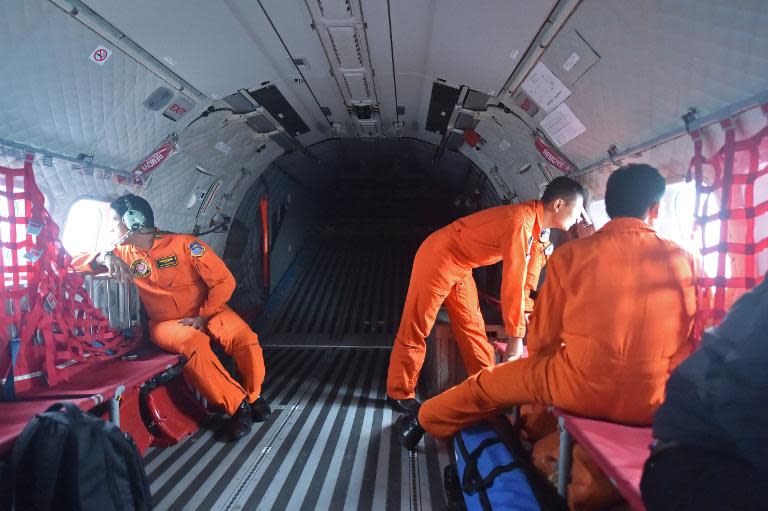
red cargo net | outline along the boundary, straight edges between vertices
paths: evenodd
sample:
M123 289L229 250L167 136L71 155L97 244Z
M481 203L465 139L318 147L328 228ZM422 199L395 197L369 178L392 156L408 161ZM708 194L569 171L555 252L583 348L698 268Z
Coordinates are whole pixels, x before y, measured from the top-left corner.
M712 275L702 274L698 285L710 298L702 302L698 315L698 332L721 321L726 312L739 296L759 283L768 268L768 125L750 138L736 141L734 120L727 119L720 122L725 134L725 142L722 148L709 158L702 156L703 141L701 130L692 131L695 152L690 165L690 172L696 183L697 192L695 216L702 233L702 254L705 264L716 258L716 273ZM768 114L768 104L762 106L763 113Z
M71 271L71 259L59 241L59 230L44 207L44 197L35 182L32 166L33 156L27 156L23 169L0 167L0 271L2 278L0 313L0 377L6 380L3 389L4 399L14 399L14 375L43 373L49 385L55 385L64 375L56 366L73 361L93 361L122 355L133 346L134 341L111 329L107 320L99 309L94 307L83 285L84 277Z

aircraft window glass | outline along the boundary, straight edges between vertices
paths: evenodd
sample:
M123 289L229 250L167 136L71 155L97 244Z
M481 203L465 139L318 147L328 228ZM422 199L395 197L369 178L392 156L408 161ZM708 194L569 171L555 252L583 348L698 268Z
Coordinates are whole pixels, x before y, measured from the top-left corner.
M657 231L663 236L676 242L691 253L701 257L700 253L702 245L701 230L694 230L694 214L696 191L695 182L682 182L668 185L660 205L659 219L656 224ZM600 228L610 220L606 212L604 199L590 203L589 212L596 229ZM711 221L706 226L704 234L707 246L713 246L719 242L720 234L720 221ZM702 258L704 270L707 275L713 276L717 275L717 253L712 253ZM714 213L717 209L716 197L710 196L702 196L702 201L706 201L708 213ZM731 272L730 260L726 259L726 277L730 276Z
M596 230L602 228L610 219L607 214L604 200L596 200L591 203L588 208L589 210L588 212Z
M75 254L83 252L92 252L108 248L112 239L108 202L89 199L81 199L72 205L69 212L63 229L62 244L69 254Z

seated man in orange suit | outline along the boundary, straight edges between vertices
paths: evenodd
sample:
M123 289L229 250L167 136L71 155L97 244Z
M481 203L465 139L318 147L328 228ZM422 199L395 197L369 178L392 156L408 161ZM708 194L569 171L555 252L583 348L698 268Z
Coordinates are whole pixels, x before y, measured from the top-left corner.
M105 266L111 275L121 278L133 278L150 319L150 336L153 343L167 351L184 355L187 360L183 370L186 378L210 402L224 409L231 417L227 428L232 440L240 439L250 431L253 421L265 421L272 411L260 393L265 374L264 360L257 336L240 317L226 305L235 288L235 279L224 263L208 246L191 235L163 232L155 229L153 209L145 199L128 193L110 204L114 232L119 239L114 251L78 256L72 262L79 271L92 271L95 266ZM227 354L232 356L243 379L243 386L227 372L211 349L210 340L221 345Z
M403 444L410 449L415 448L425 430L436 437L448 437L468 426L514 405L530 403L553 404L579 415L637 425L649 425L664 396L664 386L672 370L692 349L690 338L696 306L693 257L674 243L659 236L653 228L665 187L665 180L656 169L647 165L633 164L620 168L611 175L607 183L605 203L611 221L591 236L566 243L557 249L547 263L547 275L532 316L528 338L529 357L483 369L460 384L425 402L416 415L406 413L395 422Z

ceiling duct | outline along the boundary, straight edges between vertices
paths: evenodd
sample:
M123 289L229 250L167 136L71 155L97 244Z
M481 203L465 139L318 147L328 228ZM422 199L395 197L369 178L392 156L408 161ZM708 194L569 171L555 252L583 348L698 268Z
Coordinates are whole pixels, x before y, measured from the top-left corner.
M378 102L367 42L366 26L359 0L307 0L306 4L312 17L314 25L332 72L349 112L353 119L356 133L350 135L369 136L382 133L381 120L378 111ZM375 124L374 131L371 123Z

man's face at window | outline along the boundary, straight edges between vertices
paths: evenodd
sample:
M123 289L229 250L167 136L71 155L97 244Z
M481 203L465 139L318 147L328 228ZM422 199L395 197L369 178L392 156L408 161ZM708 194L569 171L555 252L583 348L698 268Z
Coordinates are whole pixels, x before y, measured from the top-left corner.
M110 212L111 232L115 241L121 238L128 232L128 228L124 224L120 215L115 210L110 208ZM120 244L124 244L127 242L124 241Z

